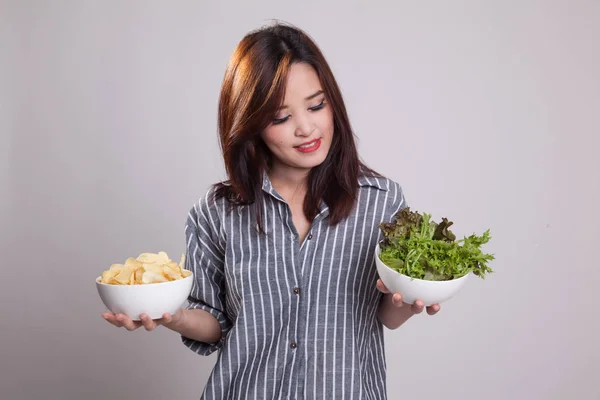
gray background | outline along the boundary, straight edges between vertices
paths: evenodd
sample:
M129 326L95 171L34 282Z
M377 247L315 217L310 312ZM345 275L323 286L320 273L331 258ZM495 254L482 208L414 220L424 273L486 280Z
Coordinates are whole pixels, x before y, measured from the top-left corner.
M491 229L493 239L486 249L496 254L495 273L484 281L475 279L435 317L418 316L397 331L386 332L390 399L600 399L597 291L600 275L598 260L600 182L598 172L600 89L600 1L563 1L343 2L245 2L163 1L0 1L0 117L2 234L0 376L0 399L198 399L215 359L197 356L182 345L177 335L167 330L130 332L114 328L99 317L103 310L93 279L110 264L145 251L166 251L177 260L184 248L183 226L189 208L211 183L224 177L216 135L216 105L222 74L233 48L246 32L276 18L295 23L317 38L341 85L365 161L402 184L412 208L452 219L459 235Z

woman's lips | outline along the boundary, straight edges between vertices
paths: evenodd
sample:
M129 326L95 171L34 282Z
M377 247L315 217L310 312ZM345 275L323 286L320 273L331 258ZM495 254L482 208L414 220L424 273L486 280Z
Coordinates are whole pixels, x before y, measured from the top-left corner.
M295 149L302 153L310 153L314 152L319 149L319 148L321 144L321 139L317 139L310 142L305 145L295 147Z

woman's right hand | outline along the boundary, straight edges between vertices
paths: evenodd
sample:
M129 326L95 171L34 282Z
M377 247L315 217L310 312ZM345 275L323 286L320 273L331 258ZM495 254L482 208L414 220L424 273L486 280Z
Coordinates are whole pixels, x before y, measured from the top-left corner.
M146 314L140 314L141 321L135 321L123 314L114 314L110 312L102 313L103 318L116 327L124 327L129 331L133 331L143 326L148 331L152 331L161 325L171 329L180 324L181 324L184 314L183 309L179 309L176 313L172 315L168 313L163 314L162 318L153 320Z

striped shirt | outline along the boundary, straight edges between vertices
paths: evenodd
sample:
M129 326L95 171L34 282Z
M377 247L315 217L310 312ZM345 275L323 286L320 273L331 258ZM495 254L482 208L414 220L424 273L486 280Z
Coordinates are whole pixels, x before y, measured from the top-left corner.
M211 313L219 322L222 329L222 339L217 343L204 343L182 336L183 343L199 355L208 355L218 350L218 357L201 398L206 400L221 399L350 399L379 400L386 399L386 371L383 328L376 315L381 294L376 288L377 275L373 255L376 244L381 238L379 223L391 219L396 212L406 206L401 186L386 178L360 177L357 204L350 216L336 226L328 226L328 206L323 203L304 241L300 243L289 206L275 190L266 174L262 188L266 193L263 204L263 225L266 235L257 234L253 207L241 206L230 211L225 200L214 200L212 188L190 211L186 226L187 249L186 268L194 271L195 279L187 308L199 308Z

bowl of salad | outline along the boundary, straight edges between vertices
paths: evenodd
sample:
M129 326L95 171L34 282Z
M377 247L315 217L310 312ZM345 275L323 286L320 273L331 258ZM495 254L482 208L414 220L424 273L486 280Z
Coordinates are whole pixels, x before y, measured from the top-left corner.
M489 265L495 255L484 253L481 248L491 239L489 228L482 235L473 234L458 240L450 228L454 224L445 217L438 224L432 220L431 214L414 212L407 207L399 211L390 222L384 222L379 225L384 237L375 248L376 265L379 276L387 288L393 293L400 293L405 303L412 304L417 300L422 300L426 306L443 303L458 293L472 274L484 280L486 275L493 272Z

